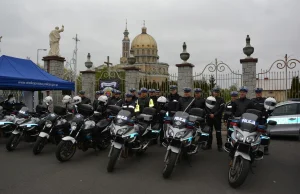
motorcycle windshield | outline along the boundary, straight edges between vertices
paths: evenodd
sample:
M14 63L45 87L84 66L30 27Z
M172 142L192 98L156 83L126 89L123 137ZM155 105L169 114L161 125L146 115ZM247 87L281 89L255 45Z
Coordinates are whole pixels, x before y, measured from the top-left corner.
M189 114L188 113L179 111L180 112L176 112L173 118L173 124L172 126L181 129L179 128L184 128L189 116Z
M126 110L121 110L115 118L114 123L117 125L122 126L128 123L126 122L131 119L131 112Z
M17 117L20 118L27 118L29 115L29 109L26 107L22 107L18 112Z
M241 130L250 132L254 132L256 130L258 117L257 115L250 113L245 113L241 116L240 121L240 126Z
M45 120L47 120L53 122L58 118L58 115L54 113L52 113L48 114L45 118Z

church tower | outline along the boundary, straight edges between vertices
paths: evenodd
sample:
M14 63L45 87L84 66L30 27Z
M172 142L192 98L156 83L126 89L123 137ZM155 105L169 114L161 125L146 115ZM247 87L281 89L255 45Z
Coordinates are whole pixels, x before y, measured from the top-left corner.
M124 37L122 41L122 56L120 60L121 65L122 64L126 64L127 62L127 58L129 57L130 51L130 41L129 36L128 38L129 33L127 29L127 19L126 21L126 26L125 30L123 34L124 34Z

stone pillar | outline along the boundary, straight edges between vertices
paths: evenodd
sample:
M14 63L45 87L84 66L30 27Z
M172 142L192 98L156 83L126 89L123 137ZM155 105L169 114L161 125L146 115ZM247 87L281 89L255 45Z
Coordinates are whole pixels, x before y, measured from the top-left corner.
M93 66L93 64L90 59L91 57L90 53L88 53L87 57L87 61L85 63L86 68L87 66L87 70L86 71L82 71L80 72L82 75L82 90L85 91L85 96L91 99L92 103L95 98L95 74L96 72L89 69Z
M140 69L134 66L136 59L134 55L133 56L134 51L132 50L130 50L130 56L128 58L128 66L123 68L125 71L125 93L129 92L130 87L131 88L134 88L138 90L139 88L139 83L140 79L139 72Z
M136 88L138 91L139 87L139 71L140 69L134 66L125 67L123 68L125 71L125 93L129 92L129 89L132 88Z
M255 97L255 93L254 90L256 87L256 64L258 61L258 59L256 58L252 58L251 55L254 51L254 46L253 48L250 44L250 38L248 34L246 40L246 45L243 49L244 54L247 56L245 59L240 59L240 63L242 64L242 84L248 88L248 92L247 97L250 98L250 99Z
M180 55L180 56L184 63L178 64L175 65L178 67L178 93L181 95L183 95L183 89L184 87L188 87L193 88L193 69L194 65L186 61L189 59L190 55L186 50L186 44L184 41L183 46L183 51Z
M43 56L44 65L44 69L49 73L53 75L62 79L63 79L64 73L64 63L65 59L64 57L54 56L45 56L44 58ZM62 97L63 99L62 91L60 90L53 90L48 93L53 99L53 105L63 106L62 105ZM52 109L52 107L49 108Z

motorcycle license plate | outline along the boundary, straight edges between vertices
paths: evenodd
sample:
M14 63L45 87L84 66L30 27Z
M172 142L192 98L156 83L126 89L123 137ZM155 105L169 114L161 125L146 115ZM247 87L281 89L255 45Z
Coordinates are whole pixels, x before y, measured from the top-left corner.
M238 151L242 152L243 153L249 153L250 147L250 145L246 144L240 143L238 147Z

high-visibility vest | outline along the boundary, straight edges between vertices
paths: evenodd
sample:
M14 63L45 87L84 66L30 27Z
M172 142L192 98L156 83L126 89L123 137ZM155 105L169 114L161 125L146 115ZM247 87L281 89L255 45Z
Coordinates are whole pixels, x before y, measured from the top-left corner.
M136 102L135 112L140 112L140 107L138 99ZM149 102L148 107L152 107L150 108L154 107L154 103L152 99L150 98L149 97Z

